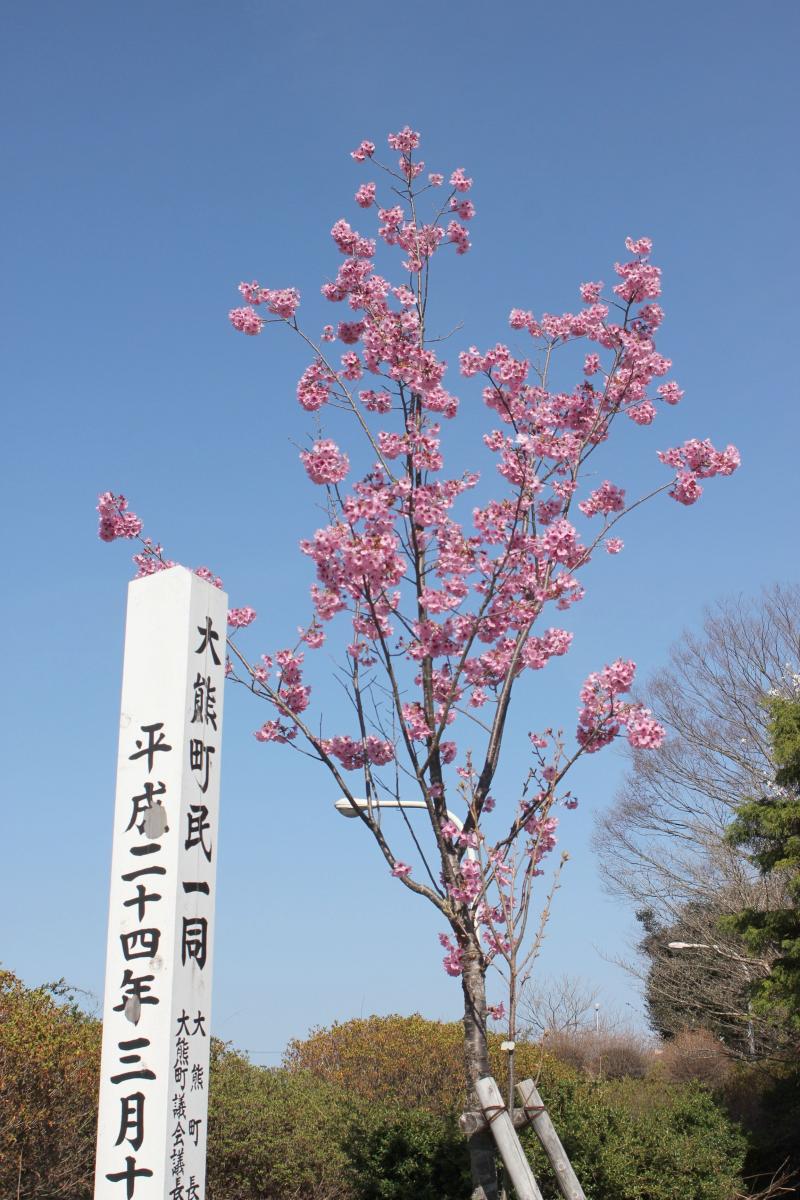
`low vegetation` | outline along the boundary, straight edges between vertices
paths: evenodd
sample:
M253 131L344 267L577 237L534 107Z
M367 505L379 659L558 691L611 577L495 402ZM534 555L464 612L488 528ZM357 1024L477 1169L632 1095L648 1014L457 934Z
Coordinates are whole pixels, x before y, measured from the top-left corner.
M259 1068L230 1046L214 1041L210 1090L208 1200L424 1200L461 1200L469 1194L469 1156L456 1120L463 1106L460 1026L412 1017L373 1017L320 1029L290 1046L280 1069ZM743 1191L740 1175L747 1151L746 1139L722 1107L720 1087L688 1078L676 1083L653 1055L644 1079L632 1053L633 1075L611 1078L560 1059L531 1042L518 1048L517 1076L534 1075L590 1200L731 1200ZM100 1038L100 1024L82 1013L62 987L27 988L9 971L0 973L0 1195L28 1200L91 1200ZM524 1135L546 1200L555 1198L554 1184L531 1134ZM504 1078L498 1039L491 1045L496 1076Z

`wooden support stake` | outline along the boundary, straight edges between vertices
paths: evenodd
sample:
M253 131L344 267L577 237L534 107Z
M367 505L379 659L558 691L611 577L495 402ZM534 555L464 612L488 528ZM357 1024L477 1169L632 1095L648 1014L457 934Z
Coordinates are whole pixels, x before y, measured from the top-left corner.
M465 1136L470 1137L477 1132L488 1129L489 1124L482 1111L471 1111L464 1112L459 1118L459 1125ZM524 1108L515 1108L513 1112L513 1125L516 1130L521 1130L530 1124L530 1119Z
M531 1114L531 1124L548 1158L556 1178L559 1188L566 1200L586 1200L584 1192L576 1176L548 1114L544 1108L541 1097L532 1080L528 1079L518 1083L516 1089L524 1106L529 1109L541 1109L541 1111Z
M509 1176L517 1192L518 1200L542 1200L541 1193L513 1125L512 1119L505 1106L499 1089L494 1079L487 1076L476 1082L476 1092Z

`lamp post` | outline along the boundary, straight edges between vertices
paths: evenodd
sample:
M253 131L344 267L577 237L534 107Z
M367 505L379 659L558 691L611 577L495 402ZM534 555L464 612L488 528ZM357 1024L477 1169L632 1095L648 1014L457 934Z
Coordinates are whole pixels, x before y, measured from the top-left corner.
M738 963L742 966L749 990L751 977L748 960L735 953L726 951L716 944L698 943L691 943L676 941L667 944L667 948L672 950L707 949L711 950L721 957ZM747 1009L748 1014L747 1027L747 1037L748 1057L752 1059L755 1057L755 1047L754 1030L751 1013L751 1002L748 994Z
M418 809L427 810L427 804L421 800L396 800L392 799L367 801L366 799L341 797L334 805L337 812L348 818L356 818L361 810L384 809ZM446 810L447 817L456 827L459 831L463 831L463 822L454 814L450 810ZM478 859L474 847L466 846L466 857L474 861Z

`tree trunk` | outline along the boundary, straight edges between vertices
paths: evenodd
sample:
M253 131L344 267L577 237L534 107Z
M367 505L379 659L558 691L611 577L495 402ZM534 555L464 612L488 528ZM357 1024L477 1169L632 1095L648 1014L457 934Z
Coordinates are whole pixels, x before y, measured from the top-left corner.
M469 1109L480 1109L480 1104L474 1084L483 1076L490 1074L487 1040L486 1016L485 977L474 947L467 947L462 960L462 987L464 995L465 1067ZM470 1200L499 1200L493 1136L488 1127L469 1136L469 1147L473 1189Z

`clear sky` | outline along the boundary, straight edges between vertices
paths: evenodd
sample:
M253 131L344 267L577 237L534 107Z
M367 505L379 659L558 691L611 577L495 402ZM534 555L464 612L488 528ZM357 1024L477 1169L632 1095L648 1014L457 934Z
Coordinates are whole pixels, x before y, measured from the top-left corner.
M625 553L594 568L588 597L571 618L575 650L538 677L516 735L535 724L574 724L578 686L588 671L619 655L635 658L643 676L663 662L669 644L718 597L797 577L797 43L800 9L795 2L553 3L346 3L183 0L5 6L0 84L4 92L3 453L5 688L0 960L32 983L61 976L99 996L102 985L128 546L100 544L93 510L98 490L122 491L174 558L219 572L233 601L260 611L247 643L256 651L288 643L307 612L308 563L295 546L320 523L314 495L296 460L308 423L293 394L305 357L286 335L245 340L226 323L240 278L300 287L312 329L332 318L317 289L339 266L328 230L341 214L354 219L353 190L365 177L347 153L365 136L378 141L407 122L421 131L429 169L467 168L477 209L471 254L443 271L441 315L464 346L506 339L511 306L558 312L575 306L581 280L609 278L626 234L652 236L665 280L662 349L687 397L630 444L629 478L661 477L651 451L694 435L740 446L744 467L730 480L712 481L700 505L686 510L666 499L627 526ZM461 988L441 971L435 914L392 880L361 828L336 816L328 778L250 734L267 717L242 695L227 695L218 894L215 1030L267 1063L312 1025L381 1011L457 1017ZM621 754L595 755L578 781L582 805L562 822L561 843L572 855L542 960L542 972L571 971L602 985L606 1004L639 1006L633 984L607 960L624 951L632 915L603 895L589 844L593 816L608 805L625 766ZM465 408L458 452L466 456L483 426L479 402Z

